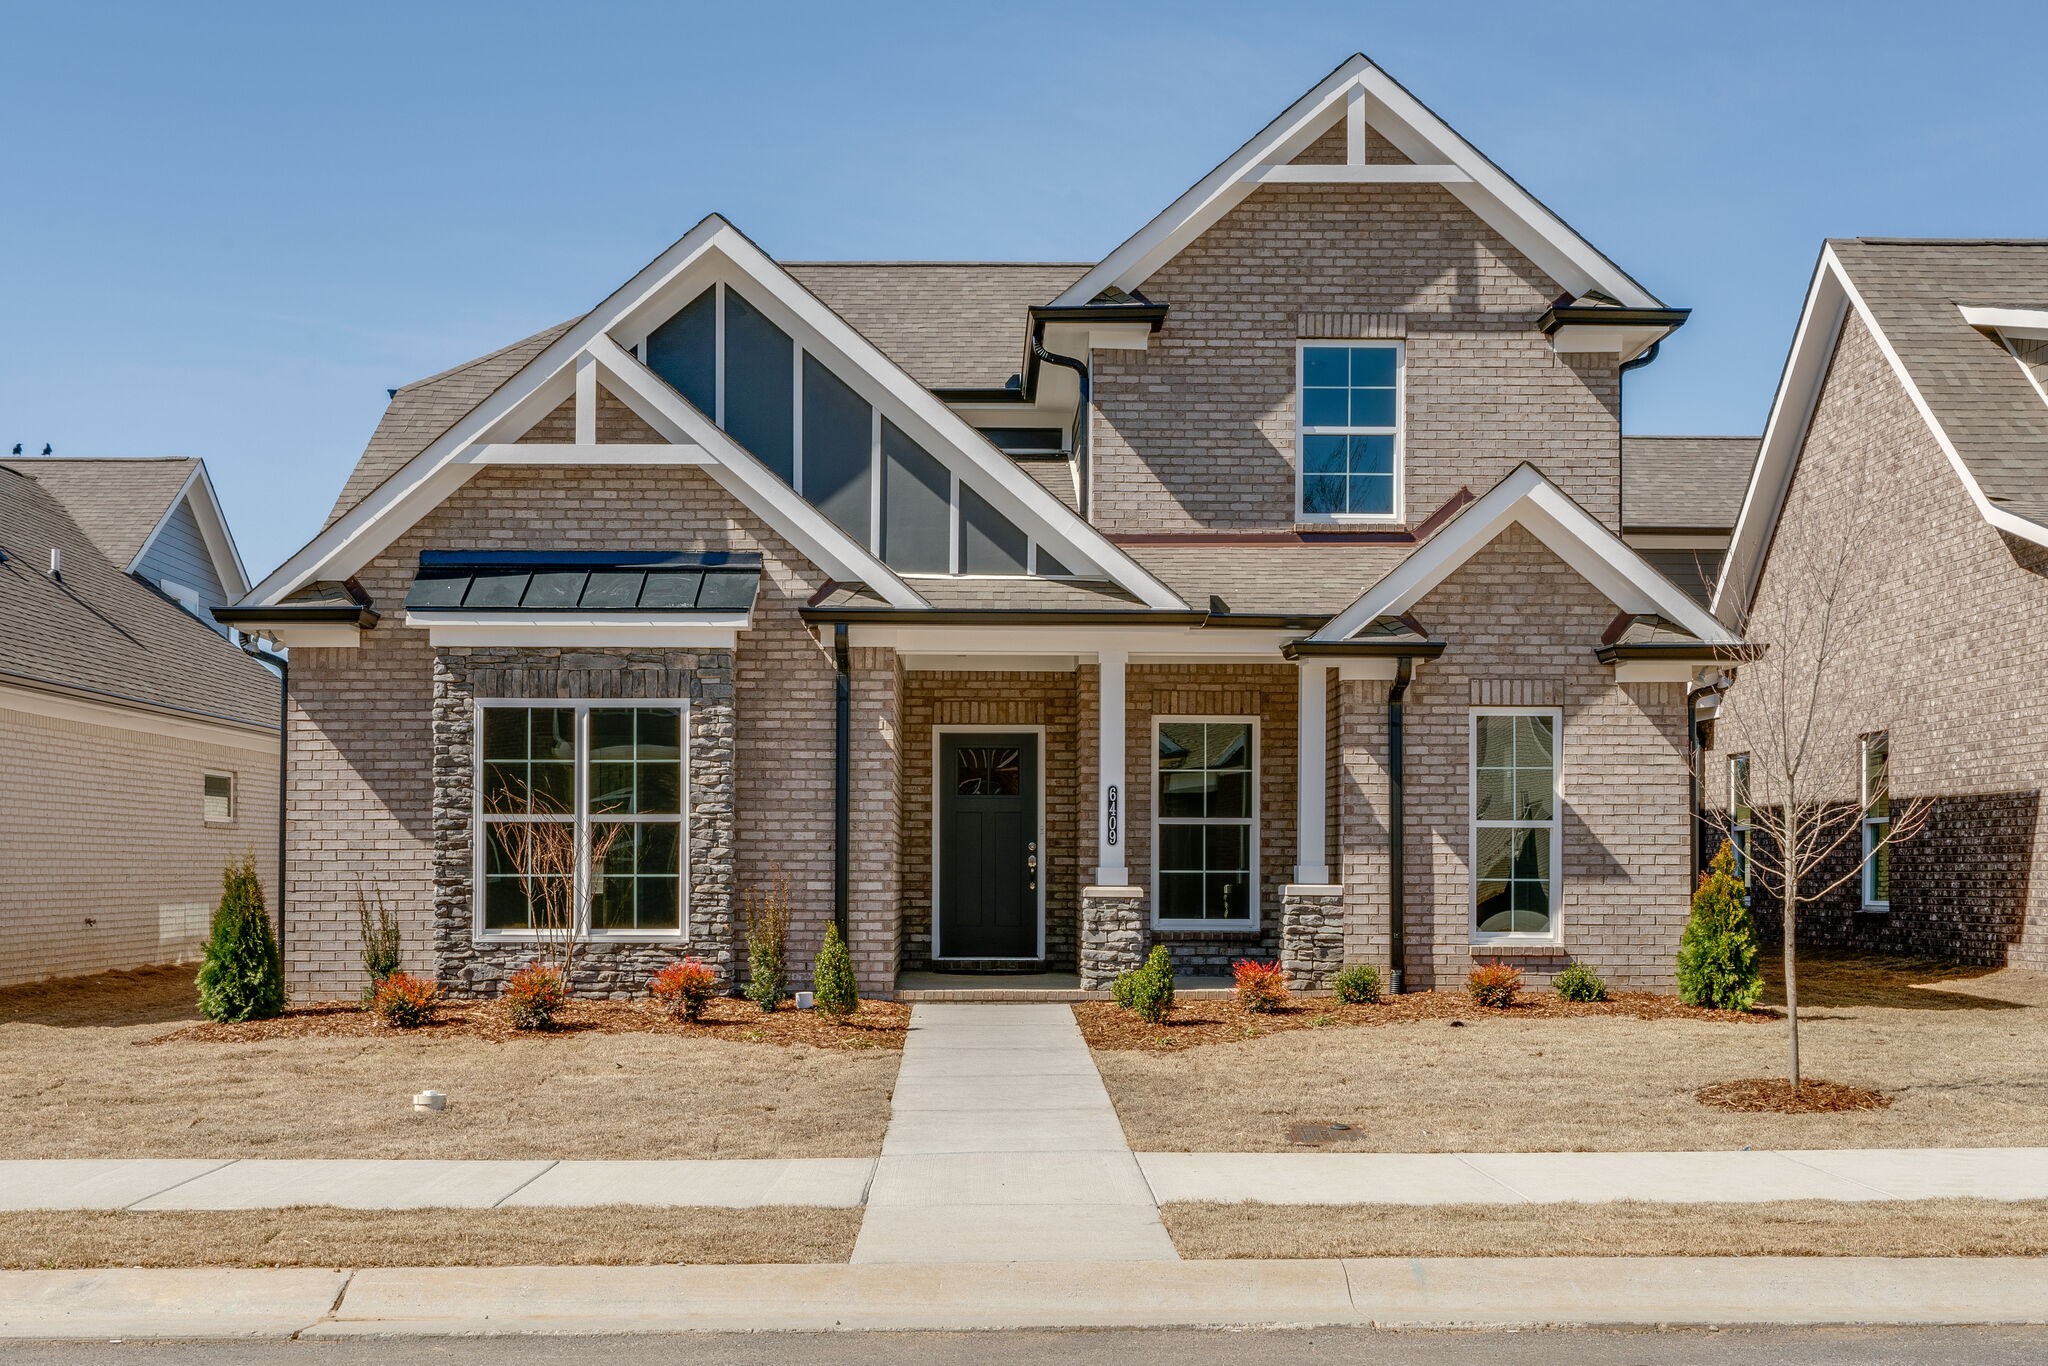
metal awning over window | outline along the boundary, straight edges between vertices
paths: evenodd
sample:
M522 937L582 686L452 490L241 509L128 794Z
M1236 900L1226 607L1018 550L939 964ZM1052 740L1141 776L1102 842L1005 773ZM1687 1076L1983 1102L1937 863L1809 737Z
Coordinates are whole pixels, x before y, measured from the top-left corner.
M547 552L430 550L421 552L419 567L404 604L409 613L610 614L673 617L712 613L722 618L750 613L760 584L761 556L754 552L669 553L665 552Z

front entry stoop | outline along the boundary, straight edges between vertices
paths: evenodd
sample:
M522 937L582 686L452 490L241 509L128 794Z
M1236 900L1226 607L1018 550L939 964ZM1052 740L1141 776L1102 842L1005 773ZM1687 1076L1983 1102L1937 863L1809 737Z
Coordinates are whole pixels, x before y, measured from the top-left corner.
M852 1258L855 1263L1177 1261L1149 1186L1132 1153L1070 1008L1056 1004L915 1004L887 1132Z

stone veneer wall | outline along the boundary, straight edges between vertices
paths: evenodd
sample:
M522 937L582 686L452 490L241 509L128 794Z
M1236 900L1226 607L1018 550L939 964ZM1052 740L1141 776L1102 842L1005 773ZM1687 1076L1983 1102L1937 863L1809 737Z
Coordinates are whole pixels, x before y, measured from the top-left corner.
M1683 683L1617 686L1612 667L1596 661L1593 649L1617 611L1614 605L1517 523L1421 599L1414 614L1450 646L1439 659L1420 665L1405 701L1408 988L1457 986L1476 957L1514 956L1538 986L1573 957L1585 960L1619 988L1667 990L1674 984L1674 958L1689 908L1689 795ZM1564 941L1557 951L1471 946L1470 716L1479 705L1561 708L1562 855L1559 905ZM1362 685L1360 703L1376 696L1384 726L1384 685ZM1368 789L1377 782L1367 755L1353 769ZM1370 717L1363 709L1353 724L1366 743ZM1384 897L1369 883L1357 896Z
M933 870L932 813L936 731L952 725L1044 727L1045 838L1039 877L1045 894L1047 971L1072 971L1079 957L1079 890L1093 873L1094 850L1092 829L1083 844L1079 808L1093 803L1092 759L1086 786L1082 785L1081 751L1095 745L1094 730L1080 728L1076 673L1036 672L917 671L904 674L901 849L902 967L918 971L932 965Z
M1619 516L1619 374L1613 356L1559 356L1535 324L1562 289L1442 187L1420 185L1262 186L1144 282L1144 293L1171 309L1148 350L1095 353L1090 440L1093 517L1109 533L1290 528L1296 513L1296 344L1303 336L1403 337L1406 351L1405 447L1407 523L1420 522L1465 486L1481 493L1525 459L1532 461L1595 516L1615 527Z
M760 550L765 566L752 629L742 634L733 665L736 830L732 835L738 888L765 886L776 869L790 876L799 911L792 944L792 978L803 981L832 910L834 667L796 614L823 574L697 469L610 467L589 469L494 467L481 472L358 572L357 578L385 616L356 649L294 650L291 694L289 985L298 998L353 997L363 984L354 896L358 875L377 884L402 921L406 968L434 972L435 836L433 797L434 654L424 630L406 628L399 610L422 549Z
M1717 722L1705 783L1711 804L1726 803L1729 755L1747 749L1745 689L1789 659L1800 638L1780 628L1811 584L1797 566L1833 549L1840 528L1865 523L1890 533L1855 570L1872 625L1844 644L1826 688L1818 730L1826 749L1813 771L1819 795L1840 801L1851 820L1858 793L1861 735L1887 730L1894 792L1929 804L1927 829L1895 849L1890 911L1864 914L1854 882L1801 912L1800 941L1811 947L1902 953L2048 970L2048 823L2041 808L2048 764L2048 552L1988 527L1861 318L1851 312L1839 337L1746 632L1776 652L1729 693ZM1774 899L1759 885L1756 898L1766 934L1777 934Z
M538 706L557 701L610 698L687 701L687 836L686 939L631 943L595 936L576 950L573 987L582 994L621 998L642 993L651 975L685 955L701 957L729 984L735 980L734 656L726 651L693 651L446 648L436 651L433 674L434 942L438 981L454 995L495 995L511 975L534 960L537 946L531 939L493 938L477 933L474 901L475 703L478 697L532 699Z

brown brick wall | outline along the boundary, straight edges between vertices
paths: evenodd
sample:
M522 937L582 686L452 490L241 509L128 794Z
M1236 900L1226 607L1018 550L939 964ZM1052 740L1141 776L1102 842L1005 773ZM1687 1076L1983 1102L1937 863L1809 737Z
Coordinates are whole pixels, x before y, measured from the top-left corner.
M1528 459L1604 522L1615 526L1619 513L1619 374L1612 357L1559 357L1535 325L1561 289L1440 186L1267 186L1256 191L1142 285L1145 293L1171 310L1148 352L1096 352L1091 437L1094 519L1108 532L1285 528L1295 524L1295 349L1304 313L1389 313L1405 324L1408 384L1405 411L1408 522L1423 520L1464 486L1479 493Z
M775 868L790 876L800 912L792 949L792 976L803 980L832 908L833 664L795 615L823 575L696 468L574 470L502 467L485 470L365 567L358 577L385 617L356 650L297 650L293 668L293 765L290 777L292 933L290 984L302 996L351 996L362 984L353 886L358 875L378 881L404 922L408 965L423 972L432 968L433 840L431 793L432 654L425 631L406 628L400 607L422 549L758 549L765 561L754 628L742 635L736 659L738 874L740 888L764 886Z
M1888 730L1894 792L1931 804L1927 831L1895 850L1890 912L1864 915L1853 882L1801 914L1800 938L1806 945L1911 953L2048 969L2048 827L2041 810L2048 763L2048 556L1987 526L1860 318L1852 313L1841 333L1746 632L1775 652L1738 682L1723 707L1706 776L1711 800L1726 800L1728 755L1764 746L1747 733L1765 719L1744 697L1786 667L1811 676L1813 634L1793 624L1814 605L1815 563L1840 545L1840 528L1866 524L1876 530L1865 546L1852 551L1851 571L1863 585L1833 671L1826 673L1809 781L1817 795L1839 802L1850 820L1858 794L1859 736ZM1756 889L1766 932L1775 936L1774 899Z
M903 888L901 856L904 835L903 786L905 673L894 650L857 647L849 653L851 735L849 749L850 806L848 941L858 981L864 995L880 998L892 997L903 951Z
M252 852L272 911L276 904L276 753L0 708L0 892L0 985L192 958L202 947L227 862ZM210 772L235 778L234 820L225 826L204 822L203 780Z
M1688 780L1682 683L1620 686L1592 651L1617 609L1518 524L1425 595L1415 613L1450 645L1441 658L1421 666L1406 698L1407 934L1410 987L1457 986L1474 959L1470 938L1470 716L1481 705L1555 706L1562 709L1562 953L1514 956L1541 983L1570 956L1591 964L1617 986L1668 990L1688 905ZM1351 732L1368 751L1350 758L1359 794L1350 799L1369 831L1381 781L1373 770L1384 750L1384 684L1360 684ZM1383 894L1376 877L1350 895L1367 906L1368 924L1356 933L1371 944Z

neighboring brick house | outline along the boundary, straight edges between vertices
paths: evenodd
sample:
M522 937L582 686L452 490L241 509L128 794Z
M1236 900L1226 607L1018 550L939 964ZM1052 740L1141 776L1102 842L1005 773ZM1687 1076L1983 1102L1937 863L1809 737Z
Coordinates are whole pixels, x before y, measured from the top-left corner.
M202 463L196 460L89 460L16 458L0 462L0 793L0 985L182 959L201 948L227 861L254 852L267 890L276 889L279 683L275 676L223 636L209 612L248 587Z
M1922 805L1925 829L1889 849L1798 920L1802 943L2048 969L2048 827L2040 807L2048 776L2048 386L2048 242L1845 239L1824 246L1716 598L1716 609L1767 648L1765 669L1819 679L1810 788L1855 833L1822 878L1838 876L1878 846L1897 804ZM1741 677L1721 707L1707 773L1714 802L1727 818L1737 763L1750 764L1752 805L1771 800L1751 749L1766 718L1748 677ZM1845 577L1855 586L1829 650L1798 623L1818 617L1829 583ZM1777 908L1760 887L1760 909L1769 920Z
M1629 543L1619 410L1625 371L1682 321L1367 60L1353 57L1100 263L777 263L721 218L708 218L584 316L398 391L321 534L225 616L290 645L290 982L303 995L357 992L355 879L374 879L404 918L408 960L457 991L489 993L535 949L534 910L505 826L548 819L588 840L631 825L605 866L577 875L588 989L630 993L656 964L692 952L737 975L739 899L785 874L796 896L799 977L832 917L843 915L864 990L887 995L935 971L1041 972L1096 990L1159 941L1192 972L1277 956L1300 987L1321 986L1345 959L1381 963L1417 987L1460 979L1476 956L1514 957L1540 982L1576 954L1627 986L1667 986L1689 892L1688 685L1733 636Z

